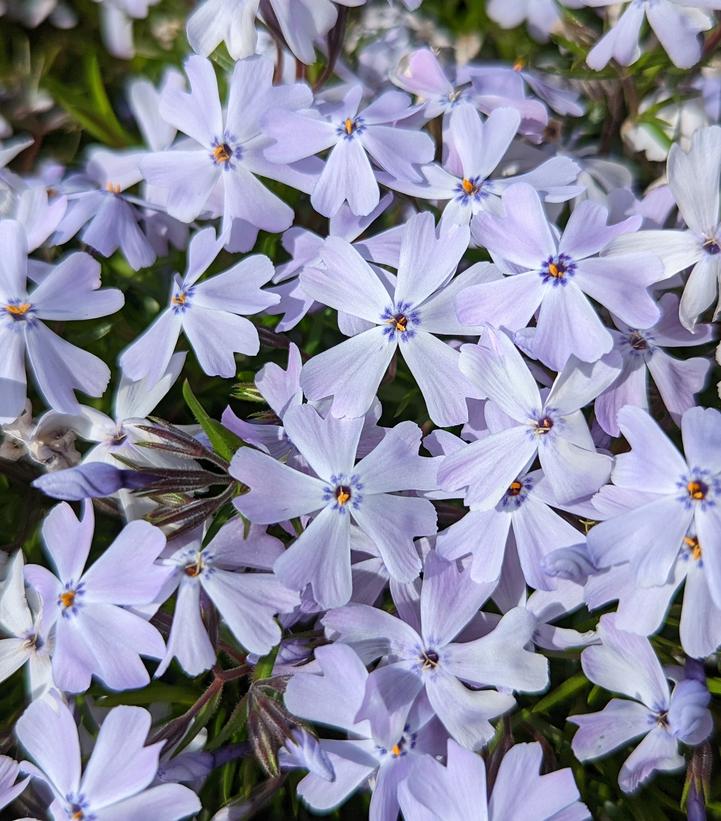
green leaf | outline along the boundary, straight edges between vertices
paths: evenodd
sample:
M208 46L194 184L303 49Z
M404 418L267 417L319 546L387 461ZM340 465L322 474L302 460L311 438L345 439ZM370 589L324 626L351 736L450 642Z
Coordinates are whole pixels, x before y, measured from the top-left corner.
M243 442L237 436L227 429L219 422L210 417L193 393L188 381L185 380L182 391L184 399L196 420L208 437L213 448L220 456L229 461L237 450L243 446Z
M532 708L532 713L546 713L553 708L566 701L571 699L578 693L587 687L590 683L582 673L577 673L565 681L558 687L550 693L538 701Z
M119 705L145 705L153 703L165 703L190 706L195 703L198 697L198 692L189 687L167 684L160 681L154 681L142 690L127 691L120 693L108 693L100 687L91 689L90 694L95 697L99 706L106 707L113 707Z
M273 669L280 645L277 645L272 649L270 653L259 660L255 667L253 678L256 682L271 677Z
M221 687L200 710L193 720L190 727L175 751L176 755L186 748L198 734L209 722L214 716L220 705L223 692Z
M205 749L212 752L216 750L231 739L236 733L240 733L246 725L248 716L247 711L247 693L238 702L231 713L220 733L215 737L206 745Z

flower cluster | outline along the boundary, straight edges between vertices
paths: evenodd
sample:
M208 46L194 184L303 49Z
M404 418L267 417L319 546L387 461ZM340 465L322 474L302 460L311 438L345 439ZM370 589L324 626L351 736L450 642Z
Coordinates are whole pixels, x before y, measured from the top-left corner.
M0 555L0 672L7 729L0 758L0 804L24 816L87 821L146 819L292 817L300 799L312 813L327 813L367 791L371 820L573 821L641 816L635 793L645 788L650 816L702 818L714 801L711 694L721 692L721 414L710 390L721 299L721 77L711 55L721 39L721 0L494 0L469 4L411 0L201 0L190 10L172 0L96 0L109 66L134 57L134 76L110 102L96 55L84 63L90 99L49 77L48 93L80 126L79 153L68 161L59 128L40 126L0 147L0 485L7 545ZM0 7L9 31L85 25L86 7L53 0L6 0ZM428 21L435 12L490 37L458 39L454 55ZM625 146L647 151L648 161L611 156ZM512 41L536 59L505 62ZM0 118L0 135L10 138L21 117ZM676 122L657 121L671 105Z

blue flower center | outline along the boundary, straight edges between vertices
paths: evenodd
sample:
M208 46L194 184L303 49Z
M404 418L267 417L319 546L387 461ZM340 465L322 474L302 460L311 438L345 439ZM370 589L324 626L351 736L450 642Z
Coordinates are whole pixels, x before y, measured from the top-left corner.
M218 137L214 138L211 144L212 149L210 153L210 157L214 165L222 167L226 171L233 170L235 166L234 160L238 160L242 155L242 149L236 142L236 138L226 130L222 137Z
M361 134L365 129L364 119L360 116L355 117L345 117L336 128L336 133L340 136L347 140L353 139L357 135Z
M575 275L576 269L576 263L567 255L562 253L556 256L550 256L543 262L539 273L542 278L544 283L551 283L554 287L566 285L569 278Z
M393 307L386 308L381 317L381 321L385 324L384 333L388 336L391 341L395 341L397 338L404 342L411 338L415 335L415 327L420 325L420 313L416 310L412 309L410 303L404 302L399 302Z
M33 304L25 300L14 299L6 303L2 308L7 315L15 322L21 322L30 320L34 311Z

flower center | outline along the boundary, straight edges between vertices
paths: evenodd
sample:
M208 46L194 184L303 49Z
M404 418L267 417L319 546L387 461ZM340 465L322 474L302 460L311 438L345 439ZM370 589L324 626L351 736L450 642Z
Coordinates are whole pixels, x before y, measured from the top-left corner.
M204 564L202 554L198 554L194 561L189 563L183 567L183 571L186 576L193 578L198 576L203 572Z
M354 120L350 118L346 118L344 122L344 127L345 131L348 135L352 134L356 127Z
M683 540L692 557L695 561L699 561L702 557L702 550L698 538L687 536Z
M28 302L24 302L14 301L16 302L5 304L4 309L11 317L14 321L21 321L26 319L28 314L32 309L32 304Z
M697 479L688 482L686 487L689 497L695 501L703 501L706 497L710 487L703 481Z
M629 344L632 349L638 351L643 351L648 349L648 343L644 336L638 331L634 331L629 335L628 340Z
M422 667L423 670L430 670L436 668L439 662L439 658L438 653L433 650L424 650L421 655Z
M562 253L555 257L551 256L541 264L540 274L545 284L551 282L554 286L567 284L568 278L572 277L575 273L576 269L575 262L567 255Z
M212 153L214 160L217 164L225 164L231 160L233 153L232 149L226 141L215 146Z
M536 434L540 435L544 435L550 432L554 425L554 422L552 418L548 416L545 416L535 422L535 430Z
M705 252L711 255L718 255L721 251L721 247L718 243L715 238L710 238L704 243L703 248Z
M110 193L119 194L121 190L121 186L119 184L108 182L105 186L106 190Z
M405 333L407 330L408 322L408 318L404 313L400 313L393 316L389 322L394 325L395 330L400 333Z
M340 506L346 505L350 500L352 496L352 490L350 486L346 485L338 485L335 490L335 498L337 502Z
M174 295L171 299L171 304L178 306L184 306L187 300L187 296L186 292L182 291Z
M71 608L74 604L76 596L76 591L72 590L68 590L60 594L60 604L65 608Z
M471 195L477 192L480 188L473 181L467 178L463 178L461 185L464 191L467 195Z
M508 496L515 497L519 496L522 491L523 487L523 483L516 480L510 484L506 492ZM552 421L551 424L552 427Z

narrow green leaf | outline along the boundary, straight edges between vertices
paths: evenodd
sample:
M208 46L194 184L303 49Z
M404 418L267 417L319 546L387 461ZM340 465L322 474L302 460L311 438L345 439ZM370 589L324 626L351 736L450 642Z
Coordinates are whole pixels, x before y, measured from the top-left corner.
M550 693L538 701L532 708L532 712L537 713L546 713L556 706L572 698L578 693L589 686L589 682L582 673L578 673L565 681L558 687Z
M223 458L230 461L237 449L243 445L241 440L219 422L210 417L192 391L189 382L185 380L182 391L184 399L196 420L208 437L214 450Z
M271 677L273 669L280 645L277 645L272 649L270 653L259 660L255 667L253 678L256 682Z

